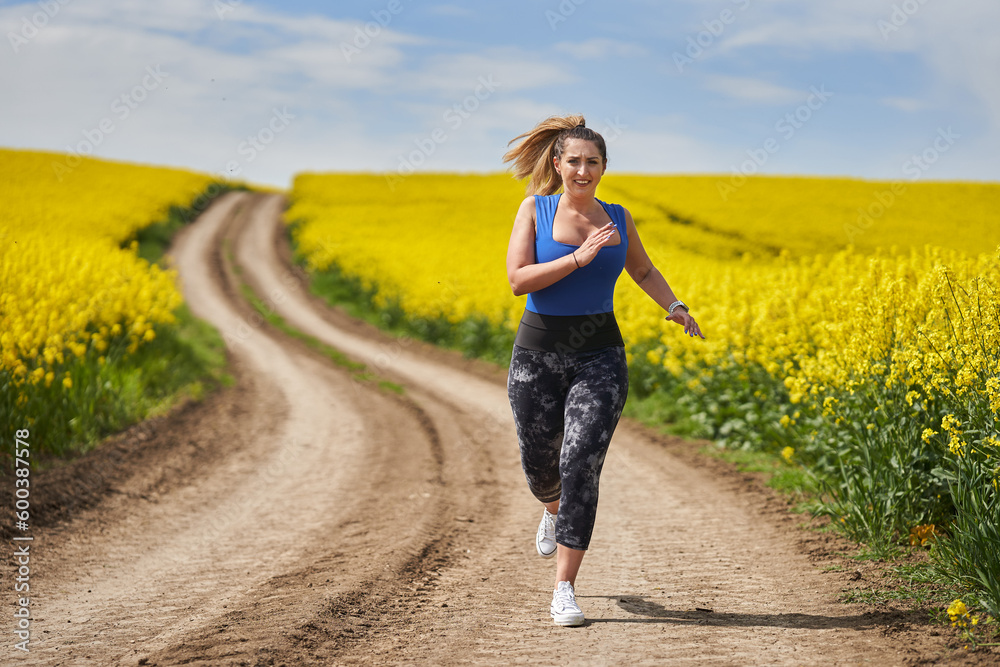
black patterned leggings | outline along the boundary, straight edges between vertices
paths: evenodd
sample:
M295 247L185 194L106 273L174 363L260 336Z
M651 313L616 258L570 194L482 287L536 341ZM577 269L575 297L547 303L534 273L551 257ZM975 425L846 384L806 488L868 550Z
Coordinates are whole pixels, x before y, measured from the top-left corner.
M599 478L609 445L625 404L628 391L628 372L624 347L617 346L582 352L564 353L533 351L514 345L508 378L508 392L517 431L522 465L530 491L543 503L561 499L556 524L556 542L571 548L584 550L588 548L595 522L598 499Z

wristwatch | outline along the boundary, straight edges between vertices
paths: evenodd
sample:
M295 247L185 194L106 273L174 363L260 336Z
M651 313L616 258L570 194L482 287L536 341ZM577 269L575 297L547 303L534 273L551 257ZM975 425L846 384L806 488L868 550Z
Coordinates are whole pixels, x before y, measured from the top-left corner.
M686 313L690 311L689 307L681 301L677 300L671 304L668 308L668 315L671 317L675 309L679 307L684 309Z

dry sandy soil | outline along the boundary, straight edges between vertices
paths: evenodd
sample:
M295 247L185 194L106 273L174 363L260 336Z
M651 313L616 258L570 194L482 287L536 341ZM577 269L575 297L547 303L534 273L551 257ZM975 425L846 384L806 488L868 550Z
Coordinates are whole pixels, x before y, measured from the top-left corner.
M354 665L359 664L826 665L991 664L996 654L969 655L956 648L953 632L928 625L925 614L839 603L844 588L866 585L867 569L834 553L845 547L833 537L799 526L802 520L753 479L696 453L697 445L659 436L629 422L618 427L604 471L598 524L576 588L588 622L581 628L554 627L548 615L555 563L535 555L533 538L542 507L528 493L518 461L503 372L407 339L392 339L319 303L290 261L279 196L230 192L180 235L170 253L192 312L215 325L226 338L236 385L117 435L86 456L33 478L32 642L28 655L6 647L2 663L62 665ZM239 287L241 279L291 325L368 366L362 376L269 325L249 307ZM10 540L4 540L4 562L10 563ZM397 393L379 378L403 387Z

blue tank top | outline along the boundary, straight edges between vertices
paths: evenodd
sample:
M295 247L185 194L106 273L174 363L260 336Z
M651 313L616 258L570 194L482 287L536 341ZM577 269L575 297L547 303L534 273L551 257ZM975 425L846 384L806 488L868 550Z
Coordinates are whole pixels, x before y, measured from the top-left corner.
M610 204L597 200L609 215L619 231L621 242L617 245L603 247L592 261L548 287L529 293L527 298L526 309L543 315L583 315L613 311L613 295L616 282L625 264L628 239L624 210L620 205ZM574 252L579 246L553 241L552 234L554 217L561 194L544 196L535 195L536 221L535 257L537 264L551 261Z

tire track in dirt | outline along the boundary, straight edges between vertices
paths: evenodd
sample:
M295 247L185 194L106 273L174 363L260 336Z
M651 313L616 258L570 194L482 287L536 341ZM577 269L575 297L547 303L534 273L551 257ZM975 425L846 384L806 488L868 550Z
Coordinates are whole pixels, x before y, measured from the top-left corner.
M229 193L179 236L172 251L191 310L226 335L237 385L178 421L184 429L162 436L194 444L176 456L218 448L208 465L177 464L183 475L138 469L104 501L35 537L46 562L34 573L36 643L27 664L537 664L541 663L783 665L905 664L922 656L881 634L885 619L836 602L842 582L812 565L792 535L749 504L736 485L665 451L659 439L626 422L618 429L605 466L598 524L576 588L589 621L583 628L557 628L548 617L554 562L536 557L532 539L541 508L526 491L502 375L415 341L393 340L340 314L309 294L300 272L291 265L280 196ZM241 279L290 324L405 387L404 396L382 390L264 323L240 294Z

